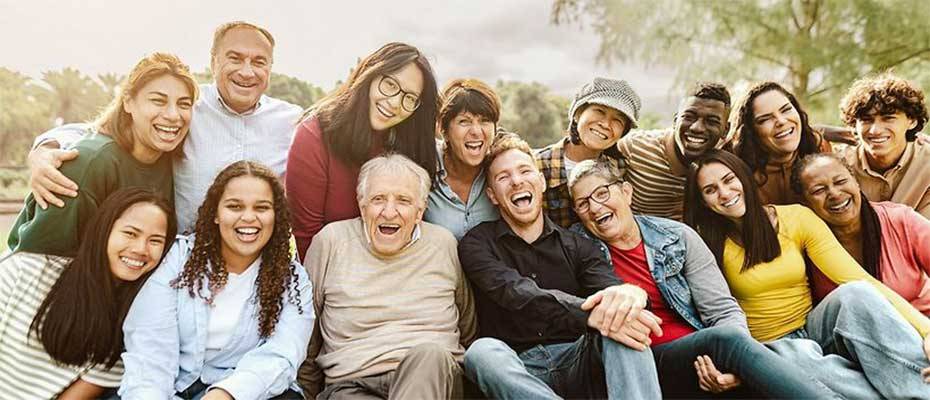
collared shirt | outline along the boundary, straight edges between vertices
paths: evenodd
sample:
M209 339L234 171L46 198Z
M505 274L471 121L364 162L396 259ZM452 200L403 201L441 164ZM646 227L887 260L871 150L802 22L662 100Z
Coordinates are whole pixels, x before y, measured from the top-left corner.
M125 371L119 392L120 398L171 398L197 381L223 389L237 399L253 399L274 397L288 389L298 389L296 382L297 369L306 356L312 327L315 319L310 281L304 268L294 261L292 265L295 278L282 295L281 310L273 333L267 339L259 336L259 306L257 301L246 301L240 312L240 319L228 343L219 351L209 352L207 347L210 306L202 297L208 294L210 282L205 281L198 296L191 297L187 288L175 289L170 282L178 277L189 257L195 240L193 236L179 236L160 265L142 287L130 309L123 325L126 350L122 355ZM298 296L293 291L299 291L299 308L290 300Z
M230 164L242 160L252 160L264 164L282 178L285 174L288 152L301 111L298 106L263 95L253 109L241 114L234 112L224 104L214 83L200 86L201 97L195 105L189 135L186 139L181 155L174 162L175 188L175 203L177 210L179 232L188 232L192 230L197 215L197 211L204 199L207 190L218 173Z
M564 343L575 340L586 331L587 313L579 308L585 298L604 288L620 284L610 264L602 258L598 249L593 242L560 227L545 217L543 233L531 244L518 237L503 219L480 224L466 234L459 244L459 254L463 270L474 287L480 337L488 336L500 339L516 350L520 351L538 344Z
M235 112L228 108L220 97L218 90L214 84L200 85L201 96L194 106L189 134L185 141L181 154L175 158L173 167L175 203L179 232L189 232L193 230L199 208L209 187L220 171L230 164L242 160L251 160L259 162L270 168L283 179L286 167L288 152L301 111L298 106L263 95L253 109L241 114ZM83 133L75 129L52 129L35 139L34 146L51 139L58 141L63 149L78 141Z
M930 167L930 146L916 141L907 143L906 148L904 152L896 165L883 172L876 171L869 165L868 158L862 145L844 148L842 153L847 165L853 168L862 190L871 201L889 201L910 206L926 218L930 220L930 173L927 172Z
M573 203L568 186L569 174L565 167L565 145L571 140L567 137L544 148L537 150L534 157L538 168L544 175L546 183L543 206L546 213L551 220L563 228L568 228L579 220L572 207ZM624 159L614 159L602 154L599 159L612 163L621 170L621 175L625 175L627 163Z
M438 173L428 197L428 204L422 220L442 226L451 231L457 240L461 240L466 232L482 222L500 219L498 208L490 202L485 189L487 179L484 167L475 178L469 192L467 203L463 202L446 181L447 174L442 154L441 147L438 152Z

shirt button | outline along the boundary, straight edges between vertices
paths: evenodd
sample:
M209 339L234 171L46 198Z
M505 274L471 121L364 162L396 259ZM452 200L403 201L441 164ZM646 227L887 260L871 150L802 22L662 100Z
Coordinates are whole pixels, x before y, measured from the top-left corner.
M537 332L537 334L540 338L541 337L544 335L540 332Z
M537 277L538 276L534 273L533 273L530 275L532 279L536 279Z

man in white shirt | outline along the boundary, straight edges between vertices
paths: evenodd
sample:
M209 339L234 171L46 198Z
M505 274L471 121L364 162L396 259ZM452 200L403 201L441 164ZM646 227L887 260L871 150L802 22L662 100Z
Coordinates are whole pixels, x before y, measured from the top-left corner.
M211 67L214 77L214 83L200 86L201 97L195 105L191 125L191 131L174 163L174 182L175 206L180 232L192 231L196 218L196 214L208 188L218 172L233 162L245 159L257 161L269 167L283 178L288 151L293 137L294 127L300 116L301 110L298 106L263 95L268 87L273 59L274 38L267 30L251 23L236 21L224 24L217 28L211 50ZM76 150L63 150L81 137L83 129L66 129L55 128L38 137L28 159L31 187L38 204L44 208L49 204L63 206L63 202L58 196L76 196L78 187L57 170L62 163L78 156Z

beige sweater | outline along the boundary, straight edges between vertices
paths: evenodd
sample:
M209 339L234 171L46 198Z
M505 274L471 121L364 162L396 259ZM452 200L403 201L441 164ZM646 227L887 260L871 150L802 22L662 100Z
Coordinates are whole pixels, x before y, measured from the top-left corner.
M410 348L423 343L442 344L461 362L465 347L477 333L472 293L459 264L456 241L450 232L439 226L423 222L419 239L396 256L384 258L377 256L371 251L360 218L328 224L313 240L304 263L313 284L313 302L318 321L310 346L309 362L315 359L318 367L324 371L327 383L375 375L396 369Z

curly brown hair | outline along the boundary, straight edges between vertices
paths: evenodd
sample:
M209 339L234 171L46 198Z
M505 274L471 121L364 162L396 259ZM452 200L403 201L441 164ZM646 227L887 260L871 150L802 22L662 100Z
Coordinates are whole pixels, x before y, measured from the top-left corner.
M260 268L256 283L259 308L259 334L264 338L272 335L282 310L286 289L289 302L297 306L302 314L297 272L290 253L290 218L283 186L273 171L261 164L250 161L237 161L221 171L208 190L204 202L199 208L195 231L195 242L192 252L179 276L170 283L175 289L187 288L190 297L200 294L206 278L210 295L202 297L210 305L227 282L228 272L221 254L222 239L215 221L220 200L228 184L232 179L243 176L255 177L266 181L271 187L274 204L274 227L272 235L262 251Z
M849 126L855 126L857 119L862 119L874 112L884 115L901 111L909 118L917 122L916 126L906 132L906 141L914 141L917 135L923 128L928 119L928 113L922 90L910 82L891 73L886 73L876 76L859 79L850 88L841 101L840 108L843 120Z

